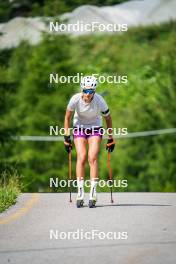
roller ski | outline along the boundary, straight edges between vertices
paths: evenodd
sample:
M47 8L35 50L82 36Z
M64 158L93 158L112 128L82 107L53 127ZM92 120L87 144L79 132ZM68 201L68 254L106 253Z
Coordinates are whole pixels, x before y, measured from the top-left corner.
M84 203L84 201L80 199L79 198L76 202L77 209L78 208L79 208L83 207Z
M94 199L90 199L89 202L88 206L90 207L88 208L95 208L96 206L96 200Z
M96 206L97 198L96 193L94 187L93 190L90 194L89 203L89 205L88 203L89 208L95 208Z
M78 194L76 200L76 204L77 208L79 208L83 207L84 203L84 195L79 193Z

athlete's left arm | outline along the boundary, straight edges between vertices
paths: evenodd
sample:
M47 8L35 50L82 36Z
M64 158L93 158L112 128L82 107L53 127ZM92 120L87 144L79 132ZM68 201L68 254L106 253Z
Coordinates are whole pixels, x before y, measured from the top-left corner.
M104 117L106 121L107 131L107 132L109 135L108 134L109 139L113 139L113 132L112 119L110 114L106 116L104 116Z

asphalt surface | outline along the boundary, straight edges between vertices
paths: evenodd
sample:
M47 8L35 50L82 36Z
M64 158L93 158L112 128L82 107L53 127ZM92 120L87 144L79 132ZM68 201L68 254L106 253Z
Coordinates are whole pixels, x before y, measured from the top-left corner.
M114 194L114 204L110 204L110 194L106 193L99 193L97 207L92 209L87 207L87 199L84 208L77 209L74 202L69 204L69 194L21 194L16 205L0 215L0 263L20 264L61 263L92 264L99 263L103 264L108 263L131 264L176 264L176 193L118 193ZM76 194L73 194L74 201Z

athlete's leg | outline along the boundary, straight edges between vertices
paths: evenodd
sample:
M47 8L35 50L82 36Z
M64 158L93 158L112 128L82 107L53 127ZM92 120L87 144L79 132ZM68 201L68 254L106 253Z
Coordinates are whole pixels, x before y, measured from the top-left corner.
M87 140L83 137L78 137L74 139L74 142L77 154L76 171L76 175L78 180L84 179L85 171L86 155L86 146Z
M92 136L88 138L88 143L89 147L88 154L88 159L90 167L90 176L91 180L94 180L98 178L98 155L100 148L101 140L102 140L100 136Z
M74 137L75 148L76 146L77 158L76 168L77 184L78 188L77 201L77 207L81 207L83 205L84 195L84 179L85 171L86 153L86 146L87 140L83 137L76 137L75 139Z
M88 138L89 149L88 154L88 158L90 167L90 171L91 185L89 199L89 207L94 207L95 205L97 200L96 189L98 182L98 158L99 148L100 150L101 137L99 136L92 136Z

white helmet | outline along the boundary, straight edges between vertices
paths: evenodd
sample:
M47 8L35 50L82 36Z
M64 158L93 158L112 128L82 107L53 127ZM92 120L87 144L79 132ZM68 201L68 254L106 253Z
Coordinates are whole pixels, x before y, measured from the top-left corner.
M92 89L96 90L96 87L98 83L97 82L97 78L96 78L93 76L86 76L82 78L81 81L80 85L82 90L85 89Z

